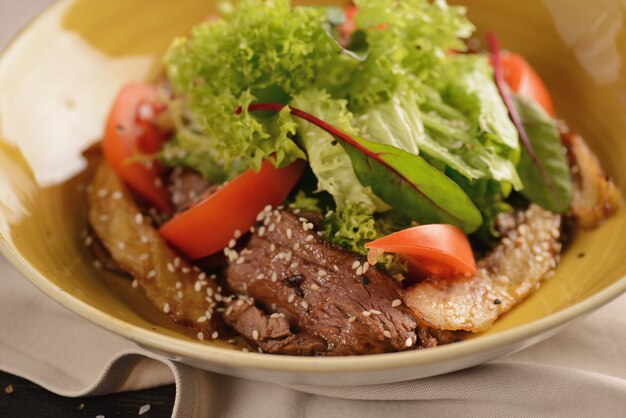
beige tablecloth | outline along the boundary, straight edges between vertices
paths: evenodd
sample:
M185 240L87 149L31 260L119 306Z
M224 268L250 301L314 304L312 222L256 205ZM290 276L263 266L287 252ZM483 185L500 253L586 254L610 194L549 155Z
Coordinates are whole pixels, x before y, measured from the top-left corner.
M358 387L288 387L239 379L193 369L153 354L80 318L57 304L35 288L0 257L0 369L24 377L64 396L82 396L145 388L174 382L177 387L174 417L402 417L406 416L477 417L532 417L551 416L574 417L626 417L626 295L553 338L523 351L491 363L453 374L401 383Z

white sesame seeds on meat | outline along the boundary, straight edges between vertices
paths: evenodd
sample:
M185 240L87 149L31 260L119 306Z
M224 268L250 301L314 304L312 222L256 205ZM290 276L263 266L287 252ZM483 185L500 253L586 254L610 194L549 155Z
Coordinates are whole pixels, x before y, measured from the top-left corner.
M214 293L214 292L213 288L207 286L206 293L208 297L213 297ZM201 286L207 285L207 283L205 282L200 282Z
M109 220L109 216L105 214L103 214L99 216L99 221L103 222L107 222Z
M381 311L373 309L370 309L371 314L377 315L381 315L382 313Z
M180 270L185 274L187 274L191 272L191 269L188 267L184 267Z
M142 405L139 409L138 415L142 415L150 411L151 407L151 405L149 404L144 404L146 405Z
M199 323L203 323L207 321L208 319L207 317L203 315L204 316L199 317L196 322Z
M261 226L258 231L258 233L259 237L263 237L265 234L266 228L265 226Z
M259 334L258 330L253 330L252 333L252 337L255 341L258 340L259 336Z
M289 228L286 230L286 234L288 239L292 239L293 235L293 232L291 228Z
M310 285L310 289L315 291L320 289L320 288L316 283L313 283Z
M360 263L357 259L356 261L354 261L351 268L353 269L357 269L360 265Z
M240 257L236 260L236 264L243 264L245 261L245 257Z
M125 243L120 241L119 243L118 241L118 247L120 250L124 250L125 248Z
M205 272L200 272L197 277L200 280L205 280L206 278L207 277Z
M141 261L145 261L149 259L149 254L147 253L145 253L141 255L140 254L139 259Z
M181 289L182 287L182 282L178 281L177 281L175 285L176 289Z
M270 251L272 252L276 250L276 246L273 242L270 246Z
M301 305L304 309L308 309L308 305L309 306L307 301L306 300L302 300L304 301L301 301Z
M368 317L369 316L372 314L369 310L366 310L362 312L362 314L364 317Z
M391 331L385 330L384 329L383 334L386 338L392 338L392 336L390 332Z
M260 273L256 276L257 280L260 280L265 278L265 274L264 273Z
M103 198L107 196L109 192L109 190L105 188L100 188L97 193L98 197L99 197Z
M277 280L277 273L275 272L273 272L271 276L271 280L272 282L276 282Z
M312 235L307 235L306 239L305 237L305 242L310 242L314 240L314 236Z
M157 274L156 270L153 269L148 272L146 277L149 279L155 278L157 275Z
M295 251L296 251L300 248L300 244L296 242L295 244L294 242L293 249Z
M292 270L297 268L299 265L299 263L297 262L293 262L292 264L291 262L290 269L292 269Z
M289 302L287 303L291 303L293 302L295 298L295 294L290 294L287 300Z
M268 230L269 232L273 232L275 230L276 226L277 225L273 223L269 225Z
M405 344L406 347L411 347L413 345L413 341L410 337L406 339Z
M363 274L365 274L368 270L370 266L369 262L365 262L363 265Z
M263 222L264 227L269 225L271 221L271 217L267 216Z
M163 312L167 314L168 313L170 312L170 308L169 303L165 303L163 306Z
M393 299L391 306L395 308L396 307L400 306L402 303L403 302L399 299L395 299L394 301Z
M216 339L220 336L219 335L218 331L214 331L211 336L212 339Z
M177 298L179 299L183 299L184 295L182 291L183 290L179 290L177 293Z
M169 272L173 273L175 272L175 268L173 264L171 263L167 263L167 268Z
M203 341L204 339L204 333L202 332L198 332L197 336L198 340Z
M180 257L175 257L173 261L174 266L177 268L180 266L181 262L181 261Z
M123 196L122 192L118 191L117 191L112 194L112 198L115 200L120 200Z
M357 316L351 316L348 320L349 323L351 323L355 322L357 318L355 317Z
M93 238L91 236L87 236L84 241L84 245L86 246L90 246L93 242Z
M142 235L140 239L142 243L147 244L149 241L149 239L145 236Z
M323 277L327 275L327 272L324 270L319 270L317 274L318 277Z
M137 280L133 280L131 284L131 285L133 288L137 288L139 284Z
M141 225L143 221L143 215L140 213L136 213L138 214L135 214L134 220L137 225Z
M358 276L361 276L363 273L363 267L359 265L359 266L356 270L355 274Z
M242 235L242 234L241 230L237 229L234 233L234 237L235 239L239 239Z

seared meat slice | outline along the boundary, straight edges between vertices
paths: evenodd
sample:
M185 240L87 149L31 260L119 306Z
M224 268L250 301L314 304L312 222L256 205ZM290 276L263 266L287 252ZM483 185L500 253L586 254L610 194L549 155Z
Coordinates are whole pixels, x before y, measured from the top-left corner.
M559 241L561 220L560 216L544 210L535 205L531 205L528 210L500 216L499 222L503 235L501 241L493 250L477 263L478 273L475 277L469 278L460 277L454 280L431 278L417 284L406 290L404 300L418 319L428 326L440 330L458 330L478 332L487 330L499 316L509 310L539 286L542 280L552 274L557 264L561 246Z
M405 350L437 343L423 330L422 334L427 341L418 338L416 334L417 323L401 301L401 289L393 279L352 254L330 245L320 238L309 220L284 211L264 211L259 218L263 225L256 228L245 248L239 252L234 249L225 249L230 262L225 274L228 284L234 292L254 298L272 315L267 316L246 302L235 302L226 309L225 321L252 343L271 353L322 355L342 355L365 354ZM277 327L283 331L275 334ZM272 332L266 332L269 326Z
M170 193L176 212L182 212L212 193L217 187L209 182L199 174L191 170L180 168L176 168L172 170L167 182L167 187Z
M206 278L204 273L176 255L165 243L152 225L148 217L142 215L137 205L128 191L107 163L102 161L97 169L88 194L89 210L89 219L93 229L115 262L132 276L144 290L148 299L160 310L167 314L176 322L202 334L197 334L201 338L215 338L225 330L221 316L213 314L220 299L219 288L215 281Z
M611 179L607 177L594 154L581 137L571 132L562 132L562 140L567 149L570 166L574 182L574 194L571 206L571 211L580 226L587 228L595 227L601 223L615 210L622 204L621 193Z

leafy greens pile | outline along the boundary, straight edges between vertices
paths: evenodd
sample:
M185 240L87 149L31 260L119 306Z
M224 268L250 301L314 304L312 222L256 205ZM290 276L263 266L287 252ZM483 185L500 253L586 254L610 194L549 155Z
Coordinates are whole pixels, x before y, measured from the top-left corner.
M167 74L176 98L171 102L178 130L161 157L167 164L189 166L214 182L224 182L249 167L257 169L265 159L281 168L297 159L307 159L318 185L307 194L299 193L293 204L308 209L324 206L327 238L353 251L364 253L363 243L409 225L411 221L447 221L450 213L460 213L463 219L455 223L469 233L494 234L494 217L509 207L503 202L513 189L523 190L523 182L516 168L522 156L517 131L493 81L493 71L486 56L454 53L466 50L465 41L474 30L462 7L450 7L443 1L413 0L355 0L358 11L355 20L357 28L346 47L341 45L337 25L342 23L343 13L337 8L291 7L289 0L240 0L236 8L229 8L221 20L196 26L188 37L175 40L165 58ZM338 146L336 137L312 124L295 118L288 106L276 113L246 111L249 104L257 102L283 103L304 110L356 139L374 154L385 156L387 163L377 166L347 145ZM394 189L388 185L399 180L384 170L402 172L412 194L407 199L407 186L400 181ZM412 217L411 208L415 201L423 206ZM421 184L424 179L436 178L429 184ZM241 106L242 115L233 111Z

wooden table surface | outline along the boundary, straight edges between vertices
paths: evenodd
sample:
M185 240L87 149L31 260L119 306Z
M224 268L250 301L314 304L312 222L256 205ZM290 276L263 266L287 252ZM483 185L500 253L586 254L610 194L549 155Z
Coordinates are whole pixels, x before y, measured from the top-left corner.
M171 385L153 389L109 395L105 396L77 398L65 398L52 393L24 379L6 373L0 372L0 418L19 418L23 417L52 418L96 417L101 416L106 418L119 417L170 418L172 412L175 394L175 387ZM140 408L145 405L150 405L150 410L139 416Z

